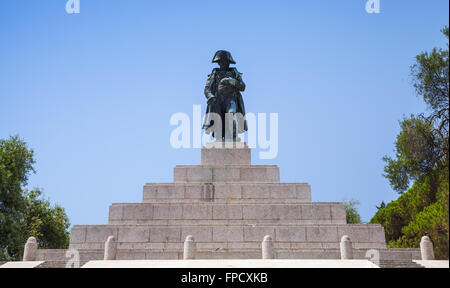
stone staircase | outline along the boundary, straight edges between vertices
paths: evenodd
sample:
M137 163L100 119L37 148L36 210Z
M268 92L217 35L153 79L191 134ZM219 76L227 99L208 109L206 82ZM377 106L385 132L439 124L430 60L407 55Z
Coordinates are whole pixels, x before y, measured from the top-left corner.
M381 268L424 268L423 266L410 260L383 260L379 261L374 261L372 262Z
M265 235L271 235L274 245L276 258L317 259L340 259L339 245L342 235L348 235L353 243L355 258L365 259L368 250L375 249L382 255L404 259L420 259L420 252L397 250L387 253L383 226L370 224L350 225L346 224L345 208L342 203L330 202L311 202L311 192L310 185L306 183L280 183L279 167L271 165L251 165L250 149L241 142L239 147L223 148L216 143L211 147L202 149L200 165L174 167L174 183L149 183L143 186L143 203L116 203L109 206L109 219L107 225L74 225L71 231L70 249L78 249L81 261L103 259L104 242L112 234L117 240L117 259L183 259L183 243L187 235L193 235L197 244L197 259L261 259L261 242ZM40 251L38 257L56 265L61 260L61 253L50 256L51 251Z

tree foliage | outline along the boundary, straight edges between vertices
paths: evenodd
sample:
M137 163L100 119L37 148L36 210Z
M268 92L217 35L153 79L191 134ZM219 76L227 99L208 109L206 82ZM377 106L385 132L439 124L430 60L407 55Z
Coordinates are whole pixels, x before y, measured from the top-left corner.
M345 199L343 202L346 212L346 216L347 224L360 224L362 223L361 218L358 211L357 206L360 204L359 201L355 200L356 199L352 199L347 201Z
M396 158L394 159L386 156L382 159L387 163L384 176L388 178L393 189L402 193L408 189L411 180L416 181L423 175L431 173L441 159L439 156L437 138L433 131L433 128L431 124L418 117L411 115L410 118L406 118L400 122L401 127L401 131L397 138L395 143L396 151Z
M448 259L449 253L449 212L448 208L449 194L449 148L448 144L449 132L449 48L448 43L446 49L435 48L430 52L424 52L416 57L416 62L411 68L414 86L418 95L422 97L428 108L428 114L412 115L400 122L401 130L395 142L395 158L385 156L383 159L386 163L384 176L388 179L393 189L402 195L396 200L386 205L381 205L370 223L380 223L385 229L388 247L419 247L421 236L428 235L434 243L436 257L443 259ZM449 35L449 30L447 26L442 31L448 41ZM412 181L413 185L409 188Z
M386 240L388 247L409 248L418 248L422 236L427 235L431 238L434 244L436 257L440 259L448 259L449 253L449 185L448 168L441 170L438 182L436 195L431 195L433 180L427 175L419 179L407 192L403 194L396 200L389 203L384 207L381 207L369 223L373 224L377 223L382 225L385 229Z
M416 57L416 63L411 68L414 81L414 86L417 92L429 107L432 113L425 119L429 122L435 124L437 132L442 139L447 138L447 142L442 142L441 157L448 155L449 109L449 45L447 41L447 49L438 48L434 48L430 53L426 52L422 53ZM448 42L449 36L449 28L445 27L442 31Z
M24 214L25 220L25 229L28 233L28 237L33 236L37 239L39 248L51 249L55 249L68 247L70 235L69 234L68 229L70 225L69 220L63 208L58 205L52 206L49 201L43 198L40 190L35 188L31 191L26 193L26 213Z
M395 158L386 156L382 159L386 162L384 177L388 178L393 189L401 193L408 189L411 181L417 181L421 176L436 173L435 178L439 174L439 170L448 165L449 153L448 139L449 113L449 51L447 42L447 49L435 48L429 53L425 52L416 57L416 62L411 68L414 86L418 95L422 97L429 110L429 115L422 114L417 116L412 115L400 122L401 130L395 142ZM449 31L447 26L442 31L448 41Z
M35 161L33 157L33 150L29 149L26 143L17 136L6 139L0 139L0 260L18 260L22 257L24 244L29 236L36 236L40 248L64 248L68 246L69 234L67 230L69 226L69 222L64 209L57 205L52 207L48 200L43 199L39 189L35 189L31 191L25 190L30 173L35 172L33 165Z

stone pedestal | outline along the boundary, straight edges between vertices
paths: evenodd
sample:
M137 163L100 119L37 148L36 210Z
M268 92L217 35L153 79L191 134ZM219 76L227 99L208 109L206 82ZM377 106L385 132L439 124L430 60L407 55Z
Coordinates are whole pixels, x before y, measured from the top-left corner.
M71 231L70 248L78 249L82 261L103 259L105 241L111 236L115 236L117 247L116 260L166 259L184 259L186 237L191 235L195 242L195 259L261 259L263 238L269 234L272 241L263 243L271 248L268 256L278 259L340 259L340 240L345 234L353 241L353 259L365 259L368 250L376 249L382 257L399 257L420 259L420 250L396 250L391 253L386 252L384 231L382 226L366 224L356 225L347 225L344 204L335 202L311 202L311 189L308 183L280 183L279 168L274 165L251 165L251 150L243 143L233 148L222 147L220 143L211 143L208 148L202 148L200 165L179 165L174 168L174 183L150 183L143 185L143 203L116 203L109 206L109 220L107 225L74 225ZM40 258L50 257L43 250ZM189 240L186 245L192 244Z
M206 166L217 166L222 167L228 165L238 166L236 165L251 166L251 156L250 149L244 144L238 145L234 149L233 147L227 148L221 141L218 145L216 141L216 143L210 144L210 148L203 148L201 152L201 165Z

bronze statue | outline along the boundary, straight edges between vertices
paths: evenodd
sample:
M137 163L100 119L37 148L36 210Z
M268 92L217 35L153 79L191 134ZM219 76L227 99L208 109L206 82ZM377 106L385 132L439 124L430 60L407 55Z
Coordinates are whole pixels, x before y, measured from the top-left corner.
M207 109L205 118L203 128L207 134L211 134L218 141L236 141L237 135L247 131L247 124L245 120L245 110L241 92L245 90L245 84L242 80L242 74L234 67L230 67L230 64L236 64L229 51L220 50L215 53L212 63L218 63L220 67L214 68L208 76L204 92L207 99ZM220 127L214 126L214 120L220 117L221 123Z

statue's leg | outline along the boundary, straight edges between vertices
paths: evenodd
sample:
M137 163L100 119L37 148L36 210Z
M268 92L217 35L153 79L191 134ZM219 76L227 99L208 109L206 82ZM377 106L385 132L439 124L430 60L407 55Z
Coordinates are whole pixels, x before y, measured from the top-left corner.
M223 119L220 114L211 112L207 114L208 120L209 118L211 124L210 125L206 131L206 134L212 133L212 135L216 140L217 141L222 141L223 134L222 130L223 128L222 119Z
M215 141L224 141L225 133L225 122L224 124L225 118L225 111L224 102L222 98L222 97L219 96L215 105L216 105L216 110L218 113L218 117L220 117L220 125L215 126L216 128L216 132L217 136L213 137L217 140Z
M217 139L223 141L224 141L226 137L226 114L223 110L223 108L221 112L221 117L222 121L221 130L222 134L221 135L221 139Z
M233 99L229 99L226 104L226 112L224 124L225 128L225 140L229 140L228 141L237 139L236 138L236 125L235 120L236 106L237 108L236 101Z

